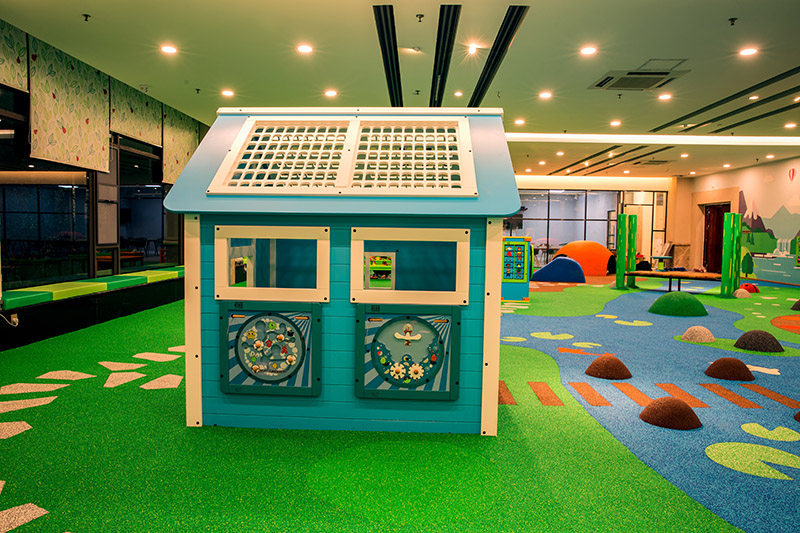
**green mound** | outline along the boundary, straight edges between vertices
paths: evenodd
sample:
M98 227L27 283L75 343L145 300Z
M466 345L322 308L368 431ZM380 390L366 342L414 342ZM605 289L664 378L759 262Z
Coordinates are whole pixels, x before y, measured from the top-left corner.
M670 292L659 297L651 306L648 311L655 314L670 316L704 316L709 314L701 302L692 294L684 292Z

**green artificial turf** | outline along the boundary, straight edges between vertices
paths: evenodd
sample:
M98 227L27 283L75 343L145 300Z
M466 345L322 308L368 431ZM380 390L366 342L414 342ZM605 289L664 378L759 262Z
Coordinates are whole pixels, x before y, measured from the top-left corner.
M735 322L734 326L742 331L749 331L757 329L767 331L780 340L796 343L800 341L798 334L773 326L770 321L778 316L795 315L799 312L790 309L796 300L787 300L787 298L800 298L800 289L793 287L768 287L760 287L760 293L752 294L750 298L722 298L712 295L711 291L697 295L701 302L705 305L741 314L743 318ZM766 318L759 318L752 312L758 312ZM776 299L763 299L765 295ZM762 305L754 305L758 302Z
M245 429L216 427L186 428L184 424L184 388L146 391L138 385L167 373L182 374L183 357L165 364L130 358L139 351L166 352L168 347L183 343L181 301L0 354L0 385L36 382L36 376L51 370L73 370L97 375L51 393L6 395L0 401L58 395L50 405L0 414L0 422L25 420L34 428L0 442L0 479L6 482L0 498L0 510L32 502L50 512L19 530L24 531L446 531L720 531L734 529L659 476L611 436L563 389L555 360L540 352L522 347L501 346L501 374L519 405L499 407L499 436ZM102 385L109 373L98 361L148 363L137 370L148 377L106 390ZM564 402L564 407L542 407L526 382L546 381Z
M597 287L587 284L583 284L567 287L562 291L530 291L530 304L526 307L519 307L515 301L515 314L557 317L580 316L591 315L601 313L607 303L630 291L653 289L659 287L663 282L650 280L640 280L636 282L639 289L631 289L615 290L606 285Z
M738 341L734 339L726 339L716 338L714 342L708 343L694 343L685 341L679 336L675 336L674 339L689 344L695 344L712 347L727 351L759 355L781 357L796 357L800 356L800 350L790 347L784 346L784 352L762 352L739 349L733 345Z

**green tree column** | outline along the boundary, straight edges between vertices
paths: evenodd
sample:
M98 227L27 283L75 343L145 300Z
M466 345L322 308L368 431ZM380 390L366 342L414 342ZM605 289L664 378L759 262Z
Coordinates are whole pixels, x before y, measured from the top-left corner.
M741 271L747 276L753 273L754 269L754 261L751 254L747 252L742 259L741 267Z
M735 240L734 244L735 258L734 267L735 277L733 286L734 290L740 287L742 252L741 244L742 238L742 214L738 213L734 213L734 220Z
M733 293L738 284L736 284L738 277L737 272L740 268L740 258L741 250L737 251L735 248L737 241L740 242L741 236L741 215L737 213L725 213L723 227L723 243L721 273L721 282L720 297L731 298Z
M628 215L628 227L627 234L628 232L627 258L628 272L636 270L636 257L637 253L636 244L638 220L637 215ZM636 288L634 276L629 276L627 284L629 288Z
M616 278L615 289L625 289L625 273L627 265L626 257L628 222L628 215L624 214L618 214L617 220L616 261Z

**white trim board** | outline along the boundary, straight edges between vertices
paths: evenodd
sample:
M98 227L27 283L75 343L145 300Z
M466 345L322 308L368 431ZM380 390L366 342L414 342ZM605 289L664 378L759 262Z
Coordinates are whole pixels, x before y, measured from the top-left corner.
M469 305L469 263L470 231L466 229L432 228L380 228L352 227L351 231L350 262L350 302L355 303L398 304L429 304L433 302L442 305ZM393 241L456 242L456 278L455 291L406 291L379 289L365 289L363 269L364 243L368 240Z
M329 302L330 271L330 227L282 226L215 226L214 253L215 285L215 299L220 300L266 301ZM228 244L230 238L253 239L300 239L315 240L317 245L316 270L316 288L240 287L229 287L230 266Z

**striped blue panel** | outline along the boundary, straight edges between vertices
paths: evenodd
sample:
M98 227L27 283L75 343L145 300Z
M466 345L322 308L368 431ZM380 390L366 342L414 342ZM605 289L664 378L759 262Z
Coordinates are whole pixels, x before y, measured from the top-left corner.
M276 383L268 383L255 379L244 370L241 365L236 353L236 340L243 324L255 316L265 314L261 311L253 312L235 310L229 312L228 323L228 380L230 385L244 385L258 387L310 387L312 383L312 351L311 320L303 319L297 317L309 317L309 312L282 312L278 314L291 320L300 334L305 346L305 356L300 367L289 379Z
M388 390L405 391L412 390L425 391L446 392L450 390L451 329L452 325L452 317L448 315L422 315L413 317L426 322L438 332L443 343L443 349L440 354L439 369L432 380L423 385L415 387L401 387L387 381L379 370L375 368L372 356L372 350L375 334L392 319L408 315L380 313L380 315L368 314L366 332L364 340L364 389L369 390Z

